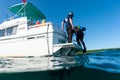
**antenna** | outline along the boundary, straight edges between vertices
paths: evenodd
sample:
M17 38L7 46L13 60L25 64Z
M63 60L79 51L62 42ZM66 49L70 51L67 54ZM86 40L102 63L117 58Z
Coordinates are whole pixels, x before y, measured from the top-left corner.
M26 8L25 10L26 4L26 0L22 0L24 4L24 16L26 16Z
M24 3L24 16L26 16L26 3Z

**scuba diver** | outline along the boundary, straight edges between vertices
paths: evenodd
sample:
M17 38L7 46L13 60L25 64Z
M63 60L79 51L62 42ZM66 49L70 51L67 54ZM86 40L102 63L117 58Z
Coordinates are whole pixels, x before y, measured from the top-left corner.
M82 47L83 45L83 53L87 52L86 51L86 47L84 41L83 42L84 36L84 31L86 31L86 28L84 27L79 26L75 26L73 30L73 31L76 35L76 41L79 46ZM82 46L81 45L82 43Z

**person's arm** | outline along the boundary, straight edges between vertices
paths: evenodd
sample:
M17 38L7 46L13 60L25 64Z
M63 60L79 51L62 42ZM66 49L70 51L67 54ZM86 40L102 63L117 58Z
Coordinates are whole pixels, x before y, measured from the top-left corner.
M74 29L73 22L71 18L69 18L70 23L72 27L72 29Z
M64 21L63 20L61 25L62 27L62 31L64 31Z

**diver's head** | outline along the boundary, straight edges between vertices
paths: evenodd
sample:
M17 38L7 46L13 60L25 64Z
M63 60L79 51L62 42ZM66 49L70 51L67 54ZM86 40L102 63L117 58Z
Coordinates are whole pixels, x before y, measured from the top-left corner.
M86 27L82 27L82 31L86 31Z

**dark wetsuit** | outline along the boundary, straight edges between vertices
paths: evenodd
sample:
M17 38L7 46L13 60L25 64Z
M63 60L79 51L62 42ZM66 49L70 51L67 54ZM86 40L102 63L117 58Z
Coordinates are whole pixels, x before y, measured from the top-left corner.
M84 32L82 31L82 29L78 29L76 26L74 32L76 34L76 40L79 46L80 45L81 46L81 43L82 43L82 45L84 49L83 49L83 53L86 52L86 47L85 44L83 40L84 39ZM82 42L80 43L80 42Z
M72 16L68 15L64 20L64 23L66 23L66 29L68 37L68 43L71 43L72 41L72 25L70 23L69 19L71 18L72 20Z

